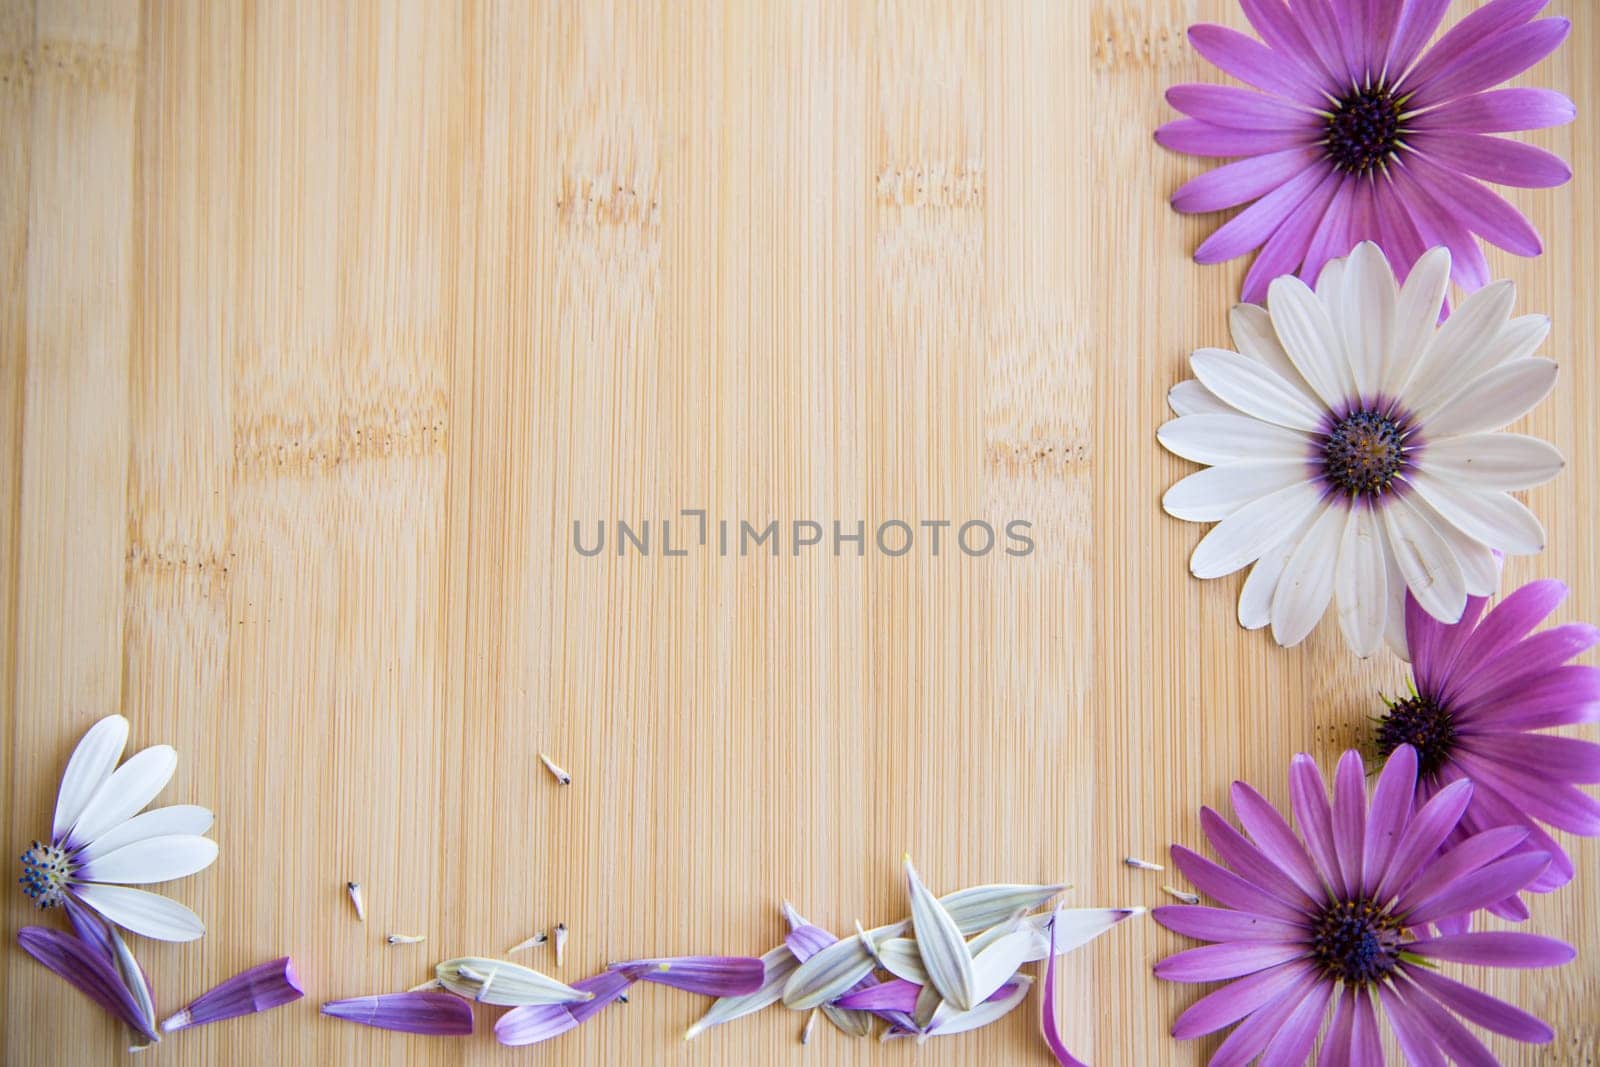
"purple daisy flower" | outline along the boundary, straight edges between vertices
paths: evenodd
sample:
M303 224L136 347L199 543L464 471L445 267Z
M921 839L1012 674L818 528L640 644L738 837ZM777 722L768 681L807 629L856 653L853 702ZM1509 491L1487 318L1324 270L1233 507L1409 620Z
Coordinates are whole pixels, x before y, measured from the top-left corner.
M1195 178L1177 191L1171 202L1180 212L1199 213L1250 205L1202 243L1194 259L1208 265L1260 250L1243 286L1243 301L1260 304L1273 277L1293 273L1314 282L1324 264L1368 239L1383 249L1402 279L1429 246L1450 249L1456 282L1470 292L1488 283L1489 269L1474 234L1516 255L1533 256L1543 250L1538 233L1521 213L1482 182L1533 188L1561 185L1572 175L1563 160L1537 147L1489 134L1544 128L1572 121L1575 105L1562 94L1538 88L1492 88L1535 65L1564 41L1570 27L1566 19L1534 19L1547 0L1494 0L1463 18L1425 52L1450 0L1240 0L1244 13L1262 40L1217 25L1192 26L1189 41L1215 66L1255 88L1190 83L1169 88L1167 101L1188 117L1160 127L1155 139L1165 147L1195 156L1246 157Z
M1600 782L1600 744L1539 732L1543 728L1600 722L1600 669L1567 662L1600 642L1600 628L1576 622L1529 634L1566 597L1566 585L1547 579L1522 586L1484 615L1485 598L1471 597L1459 623L1441 623L1407 597L1406 624L1413 671L1413 695L1391 703L1376 727L1378 753L1385 756L1406 744L1415 750L1418 764L1417 803L1422 803L1463 777L1473 780L1473 797L1450 841L1457 842L1500 825L1527 825L1528 837L1517 849L1548 854L1550 867L1525 888L1548 893L1572 880L1573 862L1540 823L1585 836L1600 835L1600 801L1576 786ZM1520 898L1511 896L1490 906L1494 914L1521 921L1529 916Z
M1173 1036L1187 1040L1237 1025L1209 1060L1212 1066L1249 1063L1298 1064L1308 1059L1332 1003L1319 1065L1382 1065L1378 1012L1380 1004L1409 1063L1494 1063L1494 1057L1456 1016L1464 1016L1485 1029L1525 1042L1548 1043L1554 1034L1540 1019L1438 972L1436 962L1527 968L1564 964L1576 955L1565 942L1519 932L1435 933L1430 924L1501 901L1537 880L1551 863L1547 854L1516 851L1529 834L1523 827L1503 827L1471 836L1442 854L1474 792L1470 780L1455 781L1414 810L1418 757L1408 745L1395 750L1379 776L1369 809L1364 767L1359 753L1347 751L1337 767L1331 806L1323 779L1309 756L1296 756L1290 771L1291 800L1299 834L1259 793L1240 781L1231 796L1244 834L1208 807L1201 810L1201 825L1226 867L1175 844L1171 851L1175 864L1194 885L1223 906L1161 906L1152 915L1169 929L1213 944L1168 956L1155 966L1157 976L1177 982L1229 982L1189 1007L1173 1025Z

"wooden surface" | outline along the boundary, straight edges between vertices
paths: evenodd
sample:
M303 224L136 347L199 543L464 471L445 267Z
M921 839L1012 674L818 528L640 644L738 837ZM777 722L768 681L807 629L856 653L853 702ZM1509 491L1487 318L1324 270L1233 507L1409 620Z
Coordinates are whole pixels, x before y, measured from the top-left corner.
M1234 624L1238 578L1200 584L1184 563L1201 530L1162 515L1160 493L1190 466L1160 452L1153 435L1190 348L1220 343L1243 267L1197 268L1187 255L1218 220L1177 217L1165 197L1205 165L1153 145L1167 83L1217 76L1182 41L1191 20L1243 21L1226 0L945 3L124 3L9 0L0 19L0 500L0 641L3 827L12 854L46 831L60 767L90 721L122 709L139 744L174 743L182 760L165 799L214 807L220 862L170 889L209 923L202 943L139 946L165 1011L249 963L292 952L310 992L297 1006L169 1040L140 1063L1046 1063L1031 1005L984 1034L912 1047L848 1041L823 1027L802 1051L798 1016L774 1009L683 1044L703 999L653 988L538 1052L387 1035L317 1017L318 1000L409 987L447 954L492 953L561 918L572 928L565 978L633 954L764 951L778 941L782 898L837 930L902 914L897 860L908 847L937 889L993 880L1073 880L1072 904L1161 904L1160 876L1124 870L1117 860L1199 840L1197 810L1243 776L1281 802L1291 753L1332 761L1402 674L1394 661L1353 662L1330 623L1291 652ZM1507 577L1559 576L1575 588L1560 618L1600 620L1597 464L1600 22L1587 0L1554 0L1577 24L1566 47L1526 78L1580 101L1579 123L1531 137L1571 159L1577 178L1562 189L1513 194L1547 237L1540 260L1490 259L1519 285L1519 310L1550 313L1559 389L1527 422L1570 457L1567 473L1531 495L1550 547ZM685 507L736 520L1030 519L1034 556L578 557L571 522L672 517ZM1196 1063L1215 1043L1174 1043L1166 1029L1198 990L1157 983L1149 966L1181 941L1141 919L1069 958L1059 1009L1072 1047L1095 1063ZM1497 975L1487 985L1553 1022L1559 1045L1537 1056L1497 1040L1508 1062L1592 1062L1600 1039L1600 848L1575 842L1579 883L1534 907L1533 928L1574 941L1583 957L1562 972ZM7 948L0 1032L8 1064L78 1063L120 1057L123 1037L64 984ZM37 915L13 892L4 906L6 940ZM577 780L558 790L535 761L545 749ZM342 888L365 884L370 921L354 922ZM426 932L424 946L385 948L388 931Z

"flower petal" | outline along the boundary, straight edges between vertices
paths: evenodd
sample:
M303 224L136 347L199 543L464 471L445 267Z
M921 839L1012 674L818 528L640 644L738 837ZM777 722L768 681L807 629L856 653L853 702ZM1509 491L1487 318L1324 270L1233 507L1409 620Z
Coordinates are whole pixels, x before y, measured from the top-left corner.
M742 996L757 992L761 987L766 973L762 959L747 957L686 956L681 957L642 959L611 965L611 970L634 975L639 980L668 986L689 992L716 997Z
M436 992L409 992L343 999L324 1003L321 1008L322 1014L377 1028L416 1034L443 1036L460 1036L472 1033L473 1025L472 1011L468 1002L448 993Z
M256 966L228 979L204 993L162 1023L162 1029L167 1032L255 1013L298 1000L304 995L290 957L283 957Z
M1334 173L1327 163L1319 163L1309 167L1252 204L1219 228L1199 246L1194 255L1196 263L1206 264L1225 262L1262 246L1294 215L1322 188L1325 195L1323 203L1334 194L1336 184L1324 184Z
M100 884L83 884L74 887L73 892L86 904L117 925L138 934L158 940L179 942L192 941L203 935L204 925L196 914L188 908L159 894L120 886Z
M1303 465L1313 449L1312 439L1307 434L1239 414L1191 414L1167 422L1157 432L1158 441L1170 452L1195 462L1212 465L1260 461L1268 457L1293 456Z
M1365 845L1365 831L1367 819L1364 766L1360 753L1350 748L1341 757L1336 767L1332 813L1332 825L1335 849L1345 885L1353 892L1364 883L1361 863Z
M1430 958L1476 965L1512 968L1539 968L1564 965L1576 958L1576 951L1571 945L1553 938L1513 931L1487 931L1461 934L1413 942L1406 945L1405 951ZM1528 857L1515 857L1501 862L1496 866L1517 863L1527 864Z
M1488 368L1487 354L1494 348L1494 343L1505 329L1515 300L1515 289L1511 282L1502 281L1473 292L1459 305L1432 338L1423 361L1406 387L1405 402L1430 437L1442 435L1430 422L1447 401Z
M1290 770L1290 796L1294 817L1309 854L1315 862L1324 881L1340 894L1345 891L1333 839L1332 814L1324 781L1315 763L1308 755L1301 753L1292 758Z
M1293 990L1316 979L1317 975L1314 965L1304 962L1296 962L1254 974L1230 983L1202 997L1182 1013L1174 1024L1171 1032L1173 1037L1186 1040L1214 1033L1248 1016Z
M1458 485L1505 491L1518 491L1538 486L1552 479L1564 469L1565 461L1560 451L1541 439L1518 434L1496 432L1460 435L1429 442L1421 466L1432 476Z
M110 775L90 799L74 825L68 839L72 845L88 844L143 809L169 782L176 768L176 753L169 745L155 745L138 752Z
M1549 855L1542 853L1517 853L1471 871L1430 896L1414 895L1422 898L1405 912L1408 923L1420 924L1477 910L1517 893L1539 876L1550 864Z
M1325 414L1312 398L1289 380L1268 366L1237 353L1221 349L1199 349L1191 357L1191 366L1196 376L1211 393L1237 410L1266 422L1306 433L1318 433L1322 431Z
M948 1001L939 1008L929 1025L927 1036L949 1036L974 1030L987 1026L1010 1013L1026 999L1033 981L1031 976L1018 974L994 996L967 1011L958 1011Z
M780 945L761 956L763 971L762 985L754 991L743 995L723 997L714 1002L704 1015L685 1032L685 1039L691 1039L710 1027L726 1023L763 1009L782 999L784 985L800 963L786 945Z
M1525 506L1505 492L1493 490L1481 491L1462 487L1418 473L1409 480L1416 492L1453 526L1471 539L1509 555L1533 555L1542 551L1545 544L1544 529L1536 516Z
M1389 504L1382 511L1391 554L1407 586L1419 605L1435 618L1449 624L1460 619L1466 603L1465 577L1460 564L1445 538L1401 495L1393 495ZM1400 591L1395 589L1390 595L1397 598Z
M1369 897L1375 894L1382 879L1389 869L1408 824L1411 820L1417 769L1416 751L1409 745L1401 745L1392 752L1379 775L1366 828L1362 861L1361 893Z
M1465 96L1425 112L1410 121L1410 127L1420 130L1456 130L1483 133L1514 132L1539 129L1567 124L1576 117L1576 105L1567 97L1551 90L1536 88L1504 88Z
M82 848L75 857L81 862L87 862L138 841L172 835L197 835L205 833L214 821L211 811L198 805L173 805L143 812L121 823Z
M924 966L931 983L945 999L961 1011L969 1011L980 1001L975 995L975 978L972 959L964 939L954 920L922 882L908 856L904 864L914 928Z
M30 956L60 976L126 1024L133 1031L151 1041L159 1041L159 1036L147 1020L110 959L72 935L53 929L32 926L22 928L17 935L18 943Z
M1195 548L1190 560L1191 574L1203 579L1220 577L1238 570L1261 557L1275 545L1285 529L1295 529L1320 506L1321 492L1313 483L1303 482L1260 498L1234 512L1211 529Z
M1260 90L1285 97L1303 106L1319 109L1326 106L1326 100L1291 67L1286 67L1282 58L1266 45L1233 29L1213 24L1195 24L1188 29L1188 39L1197 52L1222 71Z
M1494 86L1527 70L1553 51L1565 40L1571 29L1566 19L1551 18L1538 20L1504 31L1453 58L1431 80L1402 83L1401 92L1415 86L1412 102L1417 108L1427 108Z
M1171 197L1171 206L1181 213L1204 213L1223 210L1251 202L1269 193L1321 159L1323 154L1313 146L1298 146L1282 151L1252 157L1214 168L1186 182Z
M1291 647L1304 640L1326 612L1334 591L1336 569L1334 565L1351 511L1336 507L1326 507L1313 523L1288 561L1276 587L1271 608L1273 638L1280 646Z
M1388 604L1386 544L1383 532L1375 514L1368 508L1353 508L1338 553L1334 574L1336 608L1341 629L1352 652L1362 659L1371 655L1381 647L1388 618Z
M1401 288L1395 314L1396 325L1390 355L1386 362L1380 391L1383 395L1393 397L1403 395L1428 350L1436 330L1451 272L1451 255L1447 248L1437 247L1428 251L1417 261Z
M512 1006L568 1003L591 1000L594 994L576 989L538 971L507 961L478 957L458 957L438 964L435 971L436 977L442 987L460 997L490 1005Z
M1290 459L1262 460L1213 466L1187 476L1172 486L1163 496L1162 505L1169 515L1186 521L1205 522L1220 521L1253 501L1307 480L1308 466L1303 456Z
M1410 142L1417 151L1443 167L1451 168L1471 177L1498 184L1522 188L1548 188L1562 185L1571 179L1571 169L1561 158L1539 147L1503 137L1466 133L1419 132L1411 135Z
M1164 97L1172 107L1186 115L1214 125L1237 129L1303 132L1316 129L1320 118L1315 112L1274 96L1232 86L1199 83L1174 85L1168 88Z
M1180 417L1198 414L1238 414L1234 409L1217 398L1199 382L1193 379L1186 379L1174 385L1168 392L1168 404L1172 411Z
M57 842L63 841L92 798L113 771L124 750L129 732L129 721L121 715L110 715L99 720L85 733L69 758L59 789L53 823L52 839Z
M94 859L80 868L79 877L86 881L125 884L148 884L168 881L188 876L208 867L217 858L218 846L212 839L196 835L168 835L139 840Z
M1263 914L1291 922L1299 921L1303 916L1300 910L1241 877L1181 846L1172 845L1170 851L1174 864L1199 890L1227 907L1256 914Z
M1208 982L1241 977L1311 956L1305 940L1282 942L1248 941L1219 943L1182 951L1158 961L1153 972L1157 977L1176 982Z
M1171 905L1155 908L1151 915L1161 925L1189 937L1211 942L1257 941L1286 942L1305 934L1305 928L1299 924L1277 918L1223 908L1183 905Z
M1167 123L1157 129L1154 136L1157 143L1170 150L1195 156L1224 158L1252 156L1280 151L1299 145L1312 144L1318 135L1312 130L1294 131L1228 128L1195 119L1186 118Z
M1522 1010L1460 982L1425 968L1414 968L1407 971L1409 977L1442 1004L1487 1030L1527 1043L1544 1044L1553 1040L1554 1031L1540 1019Z
M1085 1067L1067 1048L1059 1032L1055 1011L1055 985L1057 950L1057 931L1063 911L1058 905L1049 925L1049 940L1041 1006L1041 1030L1047 1045L1056 1059L1058 1067Z
M1327 409L1337 409L1356 395L1355 383L1341 335L1318 297L1303 281L1290 274L1274 279L1269 288L1269 308L1275 330L1285 350L1297 369Z
M1555 362L1540 358L1530 358L1501 366L1484 374L1454 398L1435 418L1427 428L1430 435L1441 437L1470 434L1499 429L1532 410L1553 388L1558 370Z

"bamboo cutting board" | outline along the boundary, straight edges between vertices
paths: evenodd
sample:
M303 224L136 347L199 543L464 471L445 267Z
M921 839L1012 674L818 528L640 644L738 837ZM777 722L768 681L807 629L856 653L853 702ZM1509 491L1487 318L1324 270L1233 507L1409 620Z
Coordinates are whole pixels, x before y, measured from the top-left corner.
M1161 878L1118 863L1199 839L1197 811L1243 777L1283 802L1289 756L1310 751L1328 768L1403 674L1393 660L1352 661L1330 625L1290 652L1234 624L1237 581L1193 582L1185 564L1200 529L1162 516L1160 493L1186 470L1153 437L1191 348L1220 344L1243 267L1198 268L1187 257L1215 219L1180 219L1165 198L1203 164L1155 148L1166 84L1214 77L1182 40L1191 20L1242 22L1225 0L766 3L7 1L0 27L0 442L0 642L3 824L12 853L45 830L64 758L90 721L122 709L139 744L174 743L181 765L165 799L214 807L221 860L170 890L208 920L201 943L138 946L165 1012L246 965L290 952L310 992L297 1006L173 1038L142 1059L162 1063L1045 1064L1031 1005L986 1032L913 1049L819 1033L801 1049L798 1016L775 1009L682 1043L704 1000L656 987L537 1051L379 1033L317 1017L319 1000L410 987L449 954L492 953L559 919L571 926L567 979L629 955L763 952L779 941L782 898L837 931L902 915L898 859L908 848L939 891L984 881L1071 879L1071 905L1159 905ZM1559 576L1575 589L1559 618L1600 620L1597 244L1600 240L1600 14L1585 0L1555 0L1576 23L1569 43L1526 78L1578 100L1579 123L1532 137L1573 162L1570 186L1514 196L1548 239L1540 260L1490 259L1519 285L1519 310L1550 313L1561 384L1525 426L1565 451L1569 470L1529 500L1550 531L1547 552L1509 567L1508 581ZM1156 983L1149 967L1181 942L1145 918L1068 957L1058 1010L1074 1050L1097 1064L1198 1063L1214 1046L1165 1036L1198 990ZM1038 548L1028 557L907 554L661 555L659 523L686 508L735 521L1028 520ZM1595 1063L1600 1039L1600 847L1575 842L1579 882L1534 908L1533 928L1577 944L1577 964L1484 981L1556 1025L1558 1045L1536 1054L1496 1040L1507 1062ZM6 1063L81 1063L121 1056L121 1034L13 946L0 966ZM654 522L652 555L576 554L572 522ZM36 916L16 892L4 904L7 940ZM357 924L343 893L349 878L365 884L370 918ZM536 763L543 749L575 776L559 789ZM388 931L427 933L425 946L385 947Z

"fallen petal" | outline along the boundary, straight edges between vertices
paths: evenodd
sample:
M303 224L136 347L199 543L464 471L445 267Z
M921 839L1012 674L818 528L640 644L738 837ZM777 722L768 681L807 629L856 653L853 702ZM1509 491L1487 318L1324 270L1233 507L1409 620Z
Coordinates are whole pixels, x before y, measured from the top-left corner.
M440 963L436 969L436 976L443 987L453 993L481 1003L513 1007L519 1006L578 1002L592 999L593 994L578 990L530 968L506 961L477 957L462 957Z
M883 1010L910 1012L914 1011L922 986L908 981L897 979L847 993L836 999L833 1003L842 1008L870 1011Z
M890 938L878 945L878 955L883 968L898 978L915 985L927 985L927 976L916 941L912 938Z
M1041 1007L1041 1027L1046 1042L1061 1067L1085 1067L1066 1047L1060 1036L1055 1015L1054 996L1057 953L1057 931L1065 910L1058 907L1051 919Z
M131 995L150 1031L154 1031L156 1026L156 1013L147 976L116 927L107 925L107 929L113 954L113 963L125 987ZM141 1032L131 1052L147 1047L152 1043Z
M603 1008L619 1000L636 979L633 973L613 969L575 983L573 988L591 995L592 999L577 1003L526 1005L507 1011L497 1022L494 1029L496 1040L506 1046L523 1046L542 1042L575 1028Z
M18 944L30 955L122 1021L138 1034L153 1042L159 1040L159 1035L147 1020L135 998L125 985L112 961L98 949L67 933L49 928L23 927L18 934Z
M829 1002L852 988L871 973L875 965L872 956L858 937L831 942L805 960L790 977L784 989L783 998L786 1005L795 1010L808 1010Z
M873 1027L873 1015L867 1012L845 1009L833 1004L824 1004L821 1008L822 1013L836 1029L847 1036L854 1038L862 1038L870 1035Z
M323 1014L377 1028L416 1034L443 1036L471 1035L473 1028L472 1010L467 1002L449 993L433 992L407 992L352 998L327 1002L320 1007Z
M908 855L904 862L915 934L929 980L942 996L962 1012L971 1010L975 1003L973 961L958 924L922 882Z
M1054 955L1061 955L1080 947L1126 920L1144 913L1144 907L1114 909L1060 908L1053 913L1029 917L1023 923L1035 933L1034 950L1024 962L1032 962L1046 958L1050 951L1051 938L1054 938Z
M669 986L690 992L717 997L746 995L760 990L764 977L764 966L761 959L749 957L686 956L682 957L642 959L613 965L610 969L635 974L638 980Z
M284 957L256 966L228 979L206 992L162 1023L162 1029L169 1032L255 1013L298 1000L304 995L290 958Z
M773 949L762 956L763 978L760 987L754 991L743 995L723 997L714 1002L702 1018L692 1025L685 1034L685 1040L691 1039L707 1029L753 1013L771 1005L782 999L784 986L800 963L785 943Z
M946 1003L936 1012L923 1037L946 1036L970 1031L990 1024L1010 1013L1026 998L1033 981L1030 976L1018 974L991 997L971 1010L963 1012L955 1010L953 1005Z

